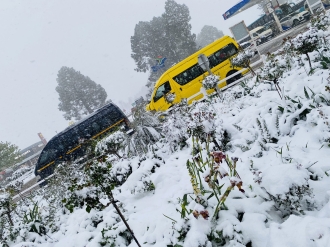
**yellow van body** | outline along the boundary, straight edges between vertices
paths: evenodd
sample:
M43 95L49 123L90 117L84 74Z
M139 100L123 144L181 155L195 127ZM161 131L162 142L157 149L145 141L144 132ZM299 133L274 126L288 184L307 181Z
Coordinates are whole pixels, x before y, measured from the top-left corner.
M220 77L221 80L238 71L244 68L233 68L230 62L230 58L238 54L239 46L235 40L228 36L224 36L198 51L167 70L159 79L156 83L149 103L146 108L149 111L165 111L173 105L173 104L181 102L182 99L188 99L188 104L201 99L205 96L201 90L203 79L207 76L208 72L203 71L201 67L198 64L198 56L202 54L206 55L210 62L210 68L212 73ZM171 93L175 95L174 101L170 103L165 98L168 93ZM218 85L219 88L222 88L233 81L233 79L225 81ZM249 72L248 68L243 73L238 75L239 77ZM213 89L207 91L208 94L214 93ZM234 80L236 80L238 76L234 76Z

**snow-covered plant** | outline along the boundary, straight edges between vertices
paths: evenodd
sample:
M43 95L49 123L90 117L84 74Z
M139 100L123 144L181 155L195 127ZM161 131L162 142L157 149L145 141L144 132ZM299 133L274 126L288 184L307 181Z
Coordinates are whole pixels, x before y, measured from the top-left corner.
M100 211L111 204L113 205L122 220L126 226L131 235L139 247L140 245L135 237L126 220L122 214L121 211L116 203L117 201L114 199L112 191L115 186L108 175L112 167L112 165L108 162L106 162L104 157L92 160L88 163L85 168L83 176L79 181L75 179L69 188L65 198L62 201L66 208L72 213L76 207L80 207L80 208L84 207L89 214L93 210ZM109 204L104 205L100 200L102 199L107 200Z
M0 214L1 218L0 222L1 232L0 241L3 245L1 246L9 246L10 243L18 243L22 241L34 241L40 237L45 236L48 230L47 229L46 222L43 221L38 203L31 200L32 203L28 203L23 206L21 202L17 203L18 204L13 203L12 198L10 194L2 190L0 197Z
M310 69L312 69L312 66L310 57L308 53L315 51L318 47L320 42L319 36L323 34L323 32L321 33L318 29L314 28L310 28L309 31L299 35L293 39L291 41L293 47L298 54L302 54L306 55L307 58L309 63Z
M300 164L288 163L286 164L281 164L277 166L271 166L267 168L261 173L258 174L260 180L255 180L255 182L258 182L268 194L270 200L274 202L274 208L280 212L282 217L284 218L292 214L304 214L304 210L311 210L315 207L314 202L313 196L313 191L310 187L308 181L310 177L310 172ZM282 171L280 174L276 173L275 170Z
M202 83L203 87L207 90L214 89L216 88L219 81L219 77L213 74L207 76L203 79Z
M5 187L6 190L11 192L12 193L19 193L17 192L21 191L23 184L23 182L19 180L15 180L17 181L12 181L8 183Z
M274 203L274 207L282 213L282 218L292 214L304 214L304 210L313 210L315 206L314 205L313 200L314 194L313 196L313 191L309 186L307 182L305 183L307 184L298 186L293 184L289 189L289 191L283 194L279 194L275 195L269 194L270 198Z
M101 229L102 239L100 243L101 246L129 246L133 240L133 237L129 230L123 226L123 224L119 216L115 216L117 217L110 220L112 220L111 225L110 224L105 228Z
M202 102L204 103L199 103L193 106L191 110L189 115L188 132L191 136L197 137L200 140L205 142L206 141L208 137L213 135L216 127L215 122L216 118L215 117L215 110L210 107L210 103L208 102Z
M274 54L269 54L266 62L262 68L261 67L261 71L259 75L260 78L263 79L276 82L280 77L282 77L284 72L287 70L287 66L286 61L279 56Z
M272 136L272 134L270 132L266 122L263 118L262 121L262 122L257 118L256 120L258 128L260 132L260 138L259 143L262 147L264 144L271 143L277 143L278 141L277 137ZM267 147L266 149L268 150Z
M304 98L300 96L295 96L294 98L288 97L290 96L285 96L285 101L284 99L285 105L282 106L278 106L278 109L281 114L280 119L280 123L282 127L282 133L286 133L286 134L290 133L290 131L293 125L296 125L297 120L306 120L307 116L312 110L312 109L316 108L318 103L316 102L315 97L316 99L316 94L310 89L309 88L309 93L305 87L304 86L304 90L305 100Z
M153 144L157 142L161 137L161 131L162 127L157 115L146 111L144 105L142 104L134 111L133 116L132 126L135 132L130 137L128 141L128 153L135 155L141 155L147 152L148 146Z
M186 142L189 137L188 131L187 130L187 126L189 122L189 109L187 105L175 105L171 111L167 116L166 119L163 124L162 129L162 133L164 136L164 138L169 145L172 152L176 151L179 147L181 149L188 144Z
M12 196L7 192L3 190L2 189L0 196L0 214L1 218L6 216L6 220L10 226L14 226L12 213L13 213L15 206L12 201Z
M41 236L44 235L46 235L47 231L45 224L43 221L43 220L39 211L39 206L37 202L33 202L33 208L24 213L23 221L24 225L25 223L29 229L29 232L33 232L36 233Z
M230 158L221 151L217 151L209 152L210 147L207 142L204 151L198 140L194 141L194 142L193 157L192 161L188 160L186 165L190 176L194 194L196 197L195 201L205 207L208 205L207 200L215 196L217 200L217 204L214 210L213 217L217 218L221 207L225 206L225 202L231 191L236 187L242 192L244 193L242 186L242 181L236 170L236 165L239 158ZM223 194L222 194L221 188L227 183L227 188ZM213 193L205 200L204 196L211 191ZM219 185L221 180L225 182L221 185ZM223 180L226 176L230 180ZM209 185L206 188L205 184ZM204 154L206 157L202 158Z
M96 153L104 155L109 154L113 154L117 156L118 158L122 158L122 157L119 152L124 149L127 145L127 142L128 138L126 134L121 131L116 131L111 134L97 143L96 148Z
M243 68L247 68L251 71L254 76L255 74L255 73L253 69L251 68L250 64L250 60L253 56L254 55L253 51L249 50L241 50L236 56L230 59L231 63L231 65L234 69L236 67Z
M326 31L330 25L330 19L329 12L322 12L316 15L313 15L310 22L312 27L317 29L320 30Z
M178 241L171 246L180 246L187 245L190 240L186 240L186 236L190 234L191 229L195 227L191 222L193 218L203 221L209 221L214 223L220 220L220 224L211 224L209 232L204 240L200 240L199 246L209 246L219 244L223 245L233 241L239 243L244 241L238 226L233 226L234 234L229 234L225 229L228 223L225 219L222 225L221 213L227 211L222 209L228 209L225 204L226 200L232 191L237 187L240 192L245 193L242 187L243 183L238 174L236 169L238 158L232 158L220 151L209 151L215 146L210 143L202 143L193 137L193 143L194 147L192 159L187 161L186 165L190 178L194 195L186 194L179 200L180 208L176 210L181 214L181 221L176 221L170 218L173 222L174 234ZM228 220L228 215L223 218Z

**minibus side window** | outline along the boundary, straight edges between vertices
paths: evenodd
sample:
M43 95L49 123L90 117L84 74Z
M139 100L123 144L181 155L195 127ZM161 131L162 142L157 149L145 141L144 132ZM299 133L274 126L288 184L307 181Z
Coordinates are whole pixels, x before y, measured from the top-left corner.
M231 43L221 49L217 51L213 54L208 57L210 62L210 68L212 68L216 66L229 58L234 55L238 52L238 50L235 45Z
M203 69L197 64L194 65L181 73L174 77L173 76L173 80L177 82L178 84L182 86L186 84L195 79L204 73Z
M153 99L154 99L154 102L158 101L158 100L166 94L171 91L171 87L169 82L168 81L166 82L160 86L158 88Z

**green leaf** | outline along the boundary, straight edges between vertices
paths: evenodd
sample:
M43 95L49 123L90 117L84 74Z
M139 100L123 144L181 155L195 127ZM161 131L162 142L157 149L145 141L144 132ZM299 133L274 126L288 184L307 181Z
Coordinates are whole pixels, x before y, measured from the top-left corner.
M88 205L87 204L86 210L89 214L92 208Z
M305 87L304 88L305 97L308 99L310 99L310 97Z
M212 193L208 198L207 196L207 200L208 200L214 196L214 193Z
M278 106L278 110L281 111L282 114L284 112L284 108L282 106Z
M312 97L315 96L315 93L308 87L312 94Z

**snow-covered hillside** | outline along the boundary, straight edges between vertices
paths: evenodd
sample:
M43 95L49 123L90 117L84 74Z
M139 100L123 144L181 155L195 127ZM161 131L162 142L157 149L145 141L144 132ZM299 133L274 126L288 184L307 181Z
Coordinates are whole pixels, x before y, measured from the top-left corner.
M141 246L177 247L248 246L259 247L298 246L303 247L330 246L330 91L329 74L330 61L329 44L321 27L317 30L313 29L286 44L282 50L268 58L264 68L253 78L224 92L221 98L215 97L190 107L183 106L175 108L162 124L162 137L143 154L128 157L122 150L119 158L112 158L111 163L101 159L91 165L91 171L75 170L75 166L61 168L54 185L39 191L31 200L21 200L16 210L18 215L12 213L13 227L3 221L2 242L14 247L29 246L58 247L137 246L124 223L111 203L113 197ZM10 195L3 193L0 203L4 205ZM310 57L312 68L310 68L306 53ZM2 213L6 214L6 208L2 205ZM306 43L310 49L301 49Z

